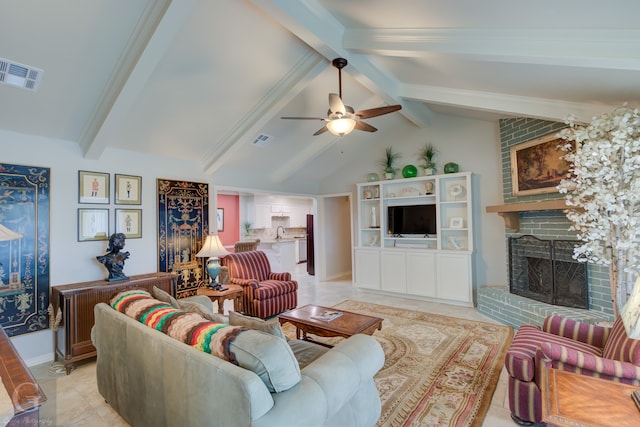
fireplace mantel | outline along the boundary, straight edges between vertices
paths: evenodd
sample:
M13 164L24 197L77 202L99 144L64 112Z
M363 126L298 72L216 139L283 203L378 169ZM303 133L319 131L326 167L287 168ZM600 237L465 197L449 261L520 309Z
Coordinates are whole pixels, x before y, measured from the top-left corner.
M485 211L488 213L496 213L503 217L506 227L515 232L519 231L519 216L520 212L529 211L554 210L563 210L568 208L564 199L558 199L554 200L549 200L529 202L487 206Z

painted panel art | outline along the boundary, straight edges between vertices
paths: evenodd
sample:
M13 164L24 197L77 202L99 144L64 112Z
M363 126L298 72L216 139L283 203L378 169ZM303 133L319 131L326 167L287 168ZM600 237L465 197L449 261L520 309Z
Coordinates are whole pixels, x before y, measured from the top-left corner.
M50 178L50 168L4 164L0 164L0 323L10 337L48 328L49 282Z
M202 259L195 257L209 231L209 195L207 183L201 183L163 179L157 179L158 221L158 270L164 272L173 272L178 273L177 296L179 298L195 295L198 287L205 284L207 279Z

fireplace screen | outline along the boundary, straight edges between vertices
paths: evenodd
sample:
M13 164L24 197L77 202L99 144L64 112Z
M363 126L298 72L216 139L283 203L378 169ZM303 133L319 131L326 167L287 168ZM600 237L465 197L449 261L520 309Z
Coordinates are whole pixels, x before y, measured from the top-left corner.
M525 236L509 238L509 260L510 292L522 296L550 304L585 309L589 309L587 264L575 261L572 257L575 241L567 240L541 240L534 236L526 235Z

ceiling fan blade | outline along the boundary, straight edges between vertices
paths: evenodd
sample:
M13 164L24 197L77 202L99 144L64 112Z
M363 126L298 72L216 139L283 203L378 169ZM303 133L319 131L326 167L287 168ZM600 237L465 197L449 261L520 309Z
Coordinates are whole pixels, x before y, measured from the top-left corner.
M346 110L344 104L341 99L339 95L334 93L330 93L329 96L329 104L331 113L340 113L344 116L346 114Z
M312 117L294 117L289 116L285 117L281 117L281 119L285 119L302 120L313 120L326 121L326 118Z
M316 136L321 134L327 131L328 131L328 129L325 124L325 126L320 129L313 134L313 136Z
M367 123L357 120L356 119L355 129L357 129L363 131L372 132L376 132L377 130L378 129L372 126Z
M368 109L356 112L355 115L361 119L365 119L382 115L390 113L402 109L402 105L390 105L392 106L387 106Z

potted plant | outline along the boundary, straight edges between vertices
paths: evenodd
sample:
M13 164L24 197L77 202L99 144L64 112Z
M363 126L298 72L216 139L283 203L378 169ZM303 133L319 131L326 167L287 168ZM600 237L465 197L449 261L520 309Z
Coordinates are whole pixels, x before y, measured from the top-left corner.
M252 223L248 221L244 221L242 225L244 230L244 236L246 237L250 236L252 225Z
M398 153L393 151L392 147L387 147L385 150L385 156L380 160L380 164L384 167L384 171L385 179L394 179L395 175L398 170L394 165L395 161L399 159L402 156Z
M571 163L572 174L562 181L558 188L560 193L564 195L567 206L566 217L573 222L571 230L575 230L582 244L574 248L574 258L608 266L614 314L617 315L627 300L637 276L640 257L640 190L640 112L626 105L594 118L587 124L580 123L573 116L567 119L568 128L562 130L559 135L567 142L561 147L566 153L563 157Z
M433 160L437 152L436 148L431 143L427 143L423 148L420 154L422 159L423 165L421 165L425 172L425 175L431 175L435 172L436 168L436 164Z

